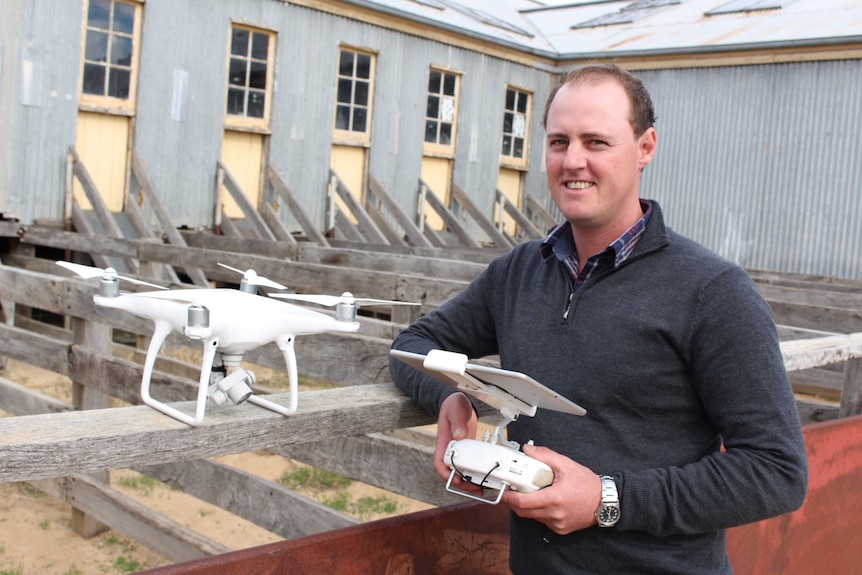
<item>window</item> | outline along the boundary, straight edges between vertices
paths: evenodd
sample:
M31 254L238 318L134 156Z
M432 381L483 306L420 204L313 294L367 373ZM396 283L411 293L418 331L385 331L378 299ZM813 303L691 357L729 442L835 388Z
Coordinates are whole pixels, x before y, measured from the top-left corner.
M373 88L374 58L372 54L346 49L341 49L339 55L339 65L337 77L335 119L335 130L343 133L354 138L359 135L361 139L367 139L370 133L371 103Z
M101 98L129 101L133 99L134 81L133 67L136 57L139 4L114 0L89 0L85 33L82 79L82 95Z
M429 75L424 142L437 147L442 151L454 149L454 143L456 126L458 87L459 76L453 73L435 69L431 69Z
M526 161L526 153L528 118L528 113L530 105L530 94L512 87L506 89L506 97L503 121L503 133L501 155L508 160L513 160L519 164Z
M231 29L230 51L228 69L228 82L226 112L228 116L249 119L247 125L267 125L269 113L269 93L271 85L271 63L274 40L274 35L270 33L234 25Z

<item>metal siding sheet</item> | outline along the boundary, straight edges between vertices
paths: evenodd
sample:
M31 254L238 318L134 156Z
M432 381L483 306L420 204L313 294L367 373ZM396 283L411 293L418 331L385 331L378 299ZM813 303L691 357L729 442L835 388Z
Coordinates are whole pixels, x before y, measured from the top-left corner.
M27 222L37 218L62 218L65 181L65 160L68 147L74 144L77 107L78 50L81 40L82 3L67 2L45 9L42 3L23 2L4 5L2 33L5 43L3 66L6 72L3 78L13 80L3 84L0 111L5 125L4 134L3 169L0 174L0 214Z
M857 88L862 84L862 68L857 60L705 69L669 70L639 73L652 93L658 115L659 151L654 163L643 174L643 195L660 200L673 227L748 268L855 278L862 278L862 225L862 203L859 198L862 173L859 127L862 122L862 99Z

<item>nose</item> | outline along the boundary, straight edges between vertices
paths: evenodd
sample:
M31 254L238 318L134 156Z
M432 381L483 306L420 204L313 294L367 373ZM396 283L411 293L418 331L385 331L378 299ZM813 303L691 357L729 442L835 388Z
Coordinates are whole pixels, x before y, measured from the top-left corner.
M562 167L567 170L577 170L585 167L586 163L586 156L582 147L578 142L574 141L567 146L566 152L562 160Z

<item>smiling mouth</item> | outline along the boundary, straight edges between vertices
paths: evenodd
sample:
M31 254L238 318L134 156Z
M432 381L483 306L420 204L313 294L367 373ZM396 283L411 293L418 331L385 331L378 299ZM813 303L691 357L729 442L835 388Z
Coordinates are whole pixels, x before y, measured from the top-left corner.
M565 183L565 187L569 189L575 190L579 190L586 189L593 186L594 184L593 182L583 181L569 181Z

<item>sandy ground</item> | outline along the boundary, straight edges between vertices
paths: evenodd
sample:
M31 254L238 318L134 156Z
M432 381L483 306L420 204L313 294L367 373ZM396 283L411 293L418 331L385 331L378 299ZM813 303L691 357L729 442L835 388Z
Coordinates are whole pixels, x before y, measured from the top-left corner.
M167 559L118 533L110 530L89 539L80 538L71 528L72 511L69 506L26 483L0 484L0 575L78 575L128 573L172 563ZM128 470L111 471L111 487L214 540L234 549L245 548L281 540L278 536L221 509ZM366 521L429 508L426 504L405 498L356 482L346 487L327 490L303 488L301 492L320 501L331 500L347 491L347 513ZM19 362L7 361L6 367L0 371L1 376L67 402L71 402L71 385L65 378ZM223 463L249 471L276 482L287 472L295 470L302 465L264 451L217 458ZM364 497L396 507L393 513L383 509L383 505L370 507L357 504Z

